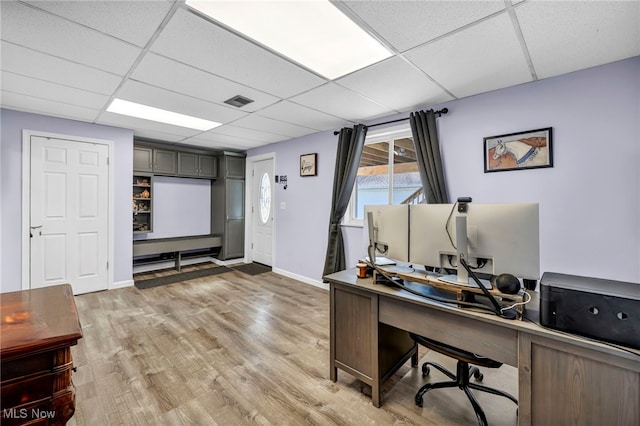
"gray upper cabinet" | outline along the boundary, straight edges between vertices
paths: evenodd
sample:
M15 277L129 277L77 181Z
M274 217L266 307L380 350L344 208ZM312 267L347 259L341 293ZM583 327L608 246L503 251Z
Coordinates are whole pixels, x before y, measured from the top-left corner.
M178 152L178 175L188 177L213 178L217 178L217 164L216 157L212 155L197 154L188 152Z
M198 155L199 169L199 177L214 178L218 177L217 168L217 157L210 155Z
M193 153L179 152L178 155L178 174L181 176L191 176L195 177L198 176L198 155Z
M155 148L148 146L134 146L133 165L134 172L142 172L169 175L177 175L177 155L176 151Z
M159 174L176 175L178 171L177 168L177 153L174 151L153 148L153 171L155 174Z
M150 173L153 172L153 149L145 147L134 147L133 158L133 170L137 172L146 172Z
M245 156L232 156L227 154L223 158L225 170L225 177L230 178L234 178L245 179Z

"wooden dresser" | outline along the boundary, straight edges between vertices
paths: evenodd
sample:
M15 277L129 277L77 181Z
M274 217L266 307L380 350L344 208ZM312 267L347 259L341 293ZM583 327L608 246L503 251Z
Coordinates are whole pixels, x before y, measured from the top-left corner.
M70 348L83 336L74 300L71 285L65 284L45 288L0 294L0 315L1 319L0 338L1 383L0 416L2 425L64 425L73 416L75 409L75 392L71 378L73 366Z

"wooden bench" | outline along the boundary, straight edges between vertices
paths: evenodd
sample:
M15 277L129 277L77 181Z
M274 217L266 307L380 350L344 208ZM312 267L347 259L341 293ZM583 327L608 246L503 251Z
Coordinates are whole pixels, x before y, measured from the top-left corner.
M181 266L182 252L193 250L220 247L222 246L222 235L215 234L205 235L185 237L164 238L144 240L133 240L133 257L162 254L165 253L175 253L175 267L177 271L181 271Z

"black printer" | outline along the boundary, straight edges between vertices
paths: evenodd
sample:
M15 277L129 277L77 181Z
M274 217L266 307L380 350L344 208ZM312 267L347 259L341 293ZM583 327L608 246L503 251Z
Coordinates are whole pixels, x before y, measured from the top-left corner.
M640 349L640 284L556 273L544 272L540 282L540 323L544 326L601 340Z

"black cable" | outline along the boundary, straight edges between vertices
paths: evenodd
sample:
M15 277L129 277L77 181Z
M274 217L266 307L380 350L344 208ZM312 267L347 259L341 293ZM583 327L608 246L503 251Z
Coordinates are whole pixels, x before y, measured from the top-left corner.
M488 260L483 258L477 258L477 264L476 266L472 266L467 264L471 269L480 269L484 267L485 267L488 262ZM457 264L453 264L453 259L454 255L448 255L448 259L449 265L453 268L457 268Z
M446 298L442 298L421 293L406 286L396 280L383 269L378 267L373 261L372 252L373 246L369 246L369 260L368 264L392 284L397 287L419 296L440 302L450 304L461 305L475 308L500 316L492 309L483 304L463 301L453 300Z
M459 202L456 202L452 207L445 224L445 230L451 244L457 251L457 247L453 240L452 236L449 229L449 225L454 211ZM480 269L486 266L489 260L481 258L477 258L477 266L468 266L472 269ZM448 259L449 263L452 267L457 268L457 265L453 265L452 261L453 255L449 255Z
M494 307L497 315L501 315L502 312L501 307L495 299L484 286L480 281L464 259L460 258L459 263L463 266L474 281L484 294L490 301Z
M445 225L445 230L449 238L450 242L453 247L453 248L457 250L457 247L453 241L451 234L449 230L449 224L454 211L458 203L459 202L457 202L453 204L453 205L446 222Z

